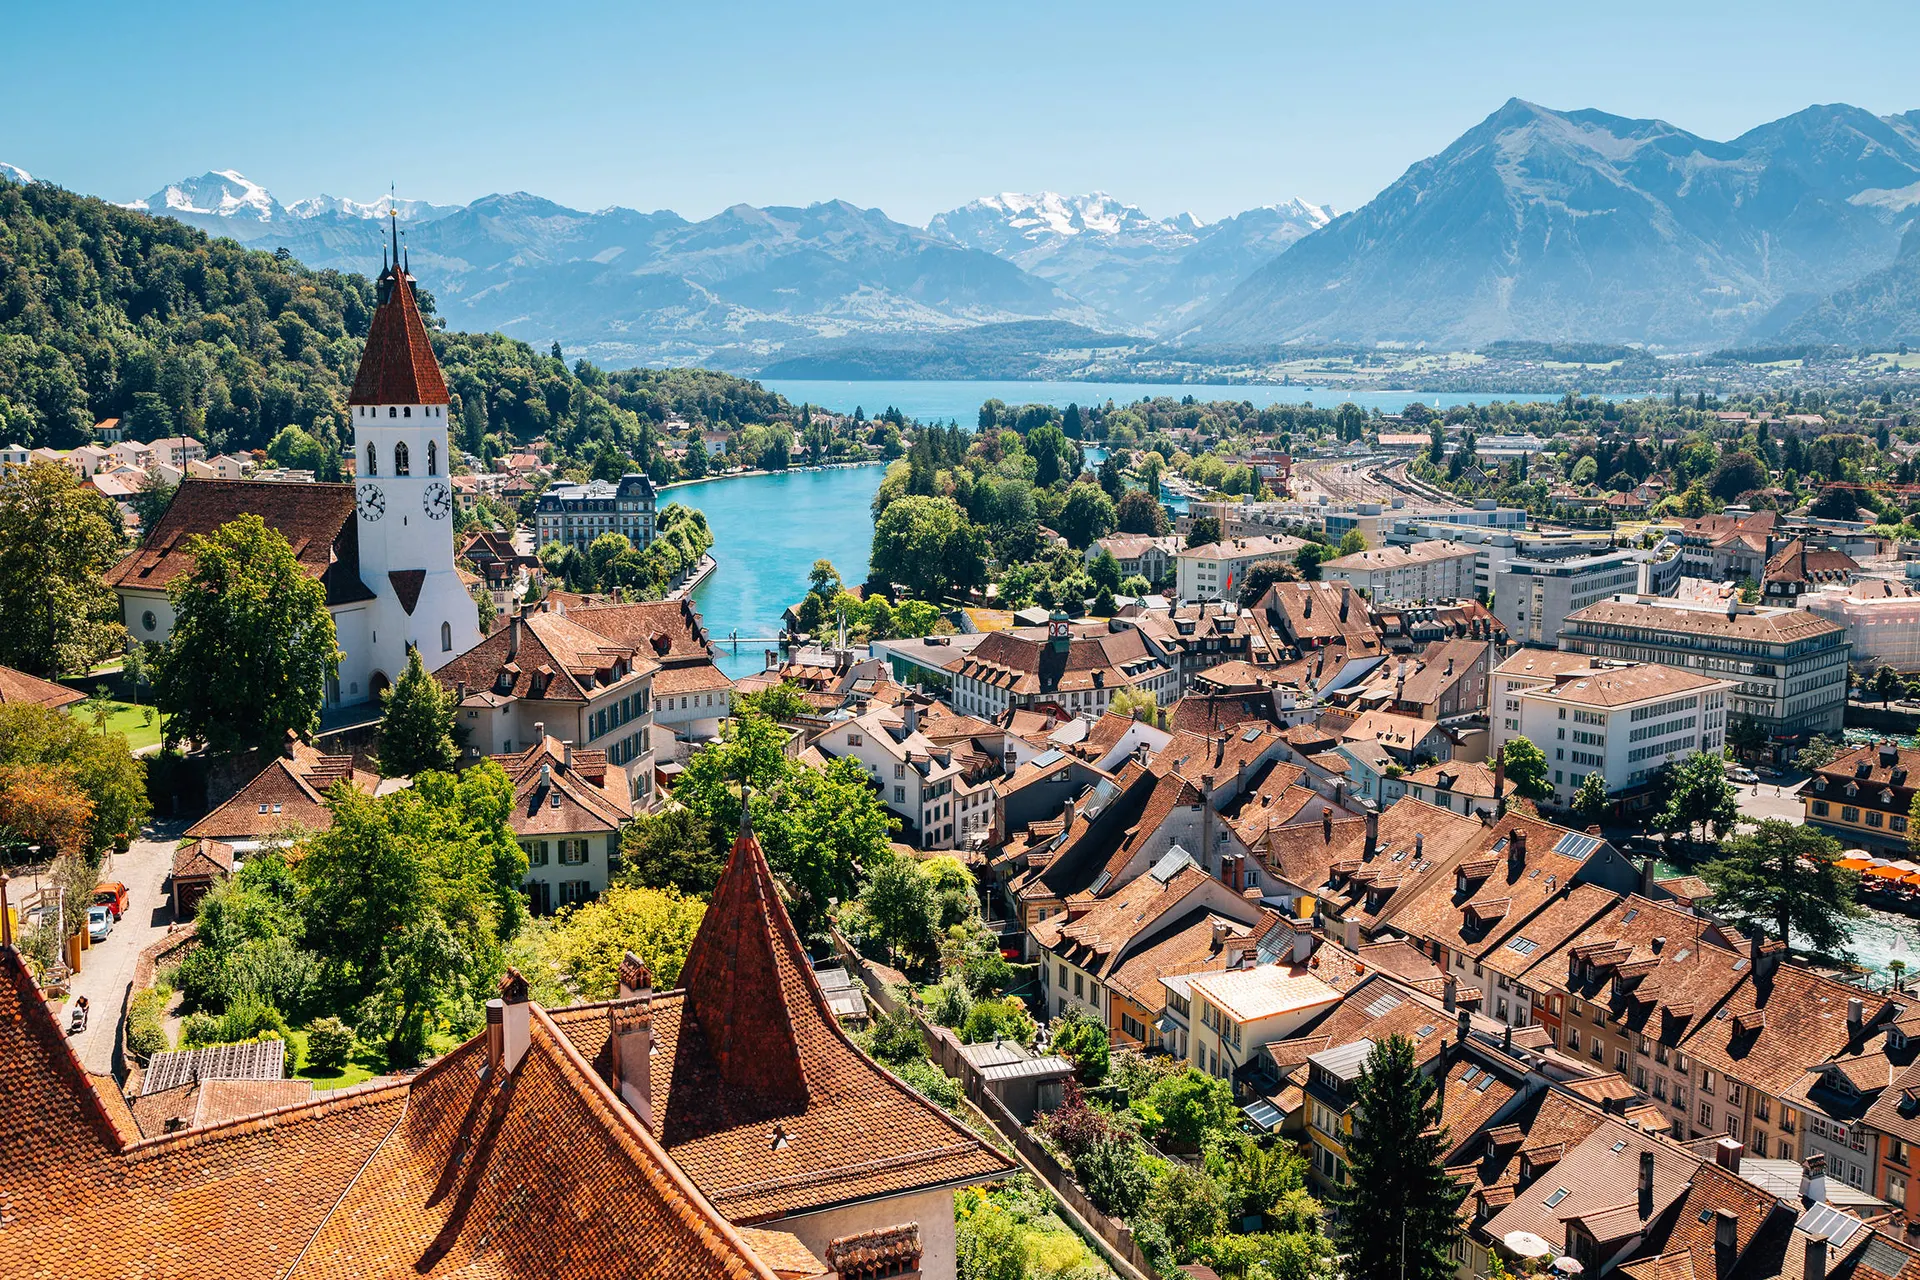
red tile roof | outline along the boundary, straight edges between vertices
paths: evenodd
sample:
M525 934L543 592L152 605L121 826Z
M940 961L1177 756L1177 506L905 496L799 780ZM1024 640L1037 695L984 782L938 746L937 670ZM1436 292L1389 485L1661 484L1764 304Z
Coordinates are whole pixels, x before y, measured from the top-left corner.
M287 540L301 568L327 586L327 604L334 606L375 598L359 576L355 490L352 485L186 479L179 486L172 501L137 549L124 556L105 576L106 585L124 590L163 592L173 580L193 567L185 544L190 536L209 534L243 514L255 514Z
M450 398L412 292L413 278L396 264L381 279L387 290L372 319L364 352L348 400L349 405L447 405Z
M85 700L86 694L6 666L0 666L0 705L21 704L29 703L57 709Z

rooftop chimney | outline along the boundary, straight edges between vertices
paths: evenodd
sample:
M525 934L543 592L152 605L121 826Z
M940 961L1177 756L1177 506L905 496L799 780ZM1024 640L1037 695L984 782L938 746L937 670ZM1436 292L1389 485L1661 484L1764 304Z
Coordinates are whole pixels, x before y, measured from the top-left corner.
M1723 1276L1732 1265L1737 1247L1737 1217L1733 1211L1722 1208L1715 1212L1715 1236L1716 1270Z
M543 745L546 737L545 726L544 721L539 721L534 724L536 742Z
M489 1079L498 1079L504 1048L504 1005L500 999L491 999L486 1004L486 1053Z
M516 660L524 621L519 615L515 615L510 624L508 630L507 657L509 661Z
M1523 829L1516 827L1509 833L1508 856L1510 877L1517 878L1525 871L1527 857L1526 834Z
M1424 852L1424 832L1416 832L1414 839L1415 843L1415 861L1417 862L1423 858Z
M1457 980L1454 974L1450 971L1444 974L1444 1008L1446 1012L1453 1013L1458 1009L1457 986Z
M1828 1245L1828 1237L1824 1235L1809 1235L1805 1242L1803 1269L1803 1280L1826 1280Z
M1864 1022L1864 1007L1863 1000L1859 997L1849 997L1847 1004L1847 1024L1851 1035L1857 1036L1863 1028Z
M1729 1137L1721 1137L1715 1144L1715 1163L1737 1175L1740 1171L1744 1154L1744 1144Z
M527 982L514 968L508 968L501 981L499 1002L502 1008L503 1029L501 1066L508 1075L516 1071L523 1060L530 1043L530 1006Z
M563 768L567 771L571 771L573 766L574 745L571 740L562 742L563 750Z
M1810 1202L1823 1202L1827 1197L1826 1157L1824 1152L1808 1152L1803 1161L1800 1193L1802 1200Z
M1223 947L1230 928L1228 921L1216 918L1211 921L1210 950L1215 953L1219 952Z
M1638 1154L1638 1206L1641 1217L1647 1217L1651 1212L1654 1185L1655 1157L1653 1150L1645 1149Z
M1458 1010L1456 1022L1456 1043L1464 1045L1470 1032L1470 1011L1463 1008Z
M1322 815L1323 841L1327 843L1331 842L1333 831L1333 822L1332 811L1330 807L1322 806Z
M919 725L919 712L916 704L909 701L902 706L902 729L905 734L910 735L918 731Z
M651 1091L651 1059L655 1051L651 1027L651 975L643 961L630 950L624 954L619 970L619 1004L609 1007L610 1039L614 1088L649 1129L654 1125Z
M1370 810L1366 815L1366 830L1363 857L1366 861L1375 857L1378 849L1378 829L1379 817L1377 811Z
M1505 784L1503 759L1496 757L1494 768L1494 798L1496 802L1503 797Z

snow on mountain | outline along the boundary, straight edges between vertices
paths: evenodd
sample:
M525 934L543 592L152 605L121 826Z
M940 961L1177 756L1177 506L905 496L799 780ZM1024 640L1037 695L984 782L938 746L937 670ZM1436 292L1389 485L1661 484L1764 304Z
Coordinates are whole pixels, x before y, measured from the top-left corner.
M332 215L349 219L374 219L386 217L389 207L394 208L403 222L443 216L465 206L436 205L424 200L379 198L364 202L323 194L294 201L283 208L289 218L304 219Z
M283 209L268 191L233 170L221 170L175 182L141 201L133 202L129 207L173 214L189 214L264 222L270 221Z
M0 162L0 181L10 181L24 185L32 182L33 178L28 172L14 165L4 162Z
M983 249L1022 264L1021 255L1044 256L1065 240L1082 237L1152 246L1164 250L1177 249L1192 242L1197 222L1185 214L1186 221L1157 219L1101 191L1072 197L1053 192L1025 193L1010 192L975 200L961 208L934 216L928 230L972 247Z

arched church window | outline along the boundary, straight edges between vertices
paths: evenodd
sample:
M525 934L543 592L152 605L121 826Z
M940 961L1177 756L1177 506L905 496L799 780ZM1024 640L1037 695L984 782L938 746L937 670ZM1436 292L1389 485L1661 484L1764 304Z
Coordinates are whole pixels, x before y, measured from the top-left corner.
M404 442L397 442L394 447L393 459L394 463L394 475L399 476L410 476L410 465L408 447Z
M378 476L376 445L370 442L367 446L367 476Z
M451 652L453 645L451 628L449 622L443 621L441 625L441 648L443 652Z
M437 475L437 441L429 440L427 444L427 475L432 476Z

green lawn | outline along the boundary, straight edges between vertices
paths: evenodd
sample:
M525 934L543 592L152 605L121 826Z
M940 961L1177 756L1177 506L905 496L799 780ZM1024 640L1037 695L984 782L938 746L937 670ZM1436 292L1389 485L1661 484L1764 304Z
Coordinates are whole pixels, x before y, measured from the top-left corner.
M384 1050L379 1046L358 1045L344 1068L338 1071L327 1071L311 1068L307 1063L307 1032L304 1027L289 1032L290 1051L298 1065L293 1077L312 1081L316 1090L334 1090L349 1087L386 1073L387 1065ZM445 1054L463 1042L450 1034L441 1033L430 1036L428 1046L429 1057Z
M150 706L113 701L107 704L110 710L105 726L108 731L124 733L131 750L158 745L161 739L161 717L156 710L150 724L146 722L146 712L155 710ZM70 713L90 719L89 710L77 703Z

